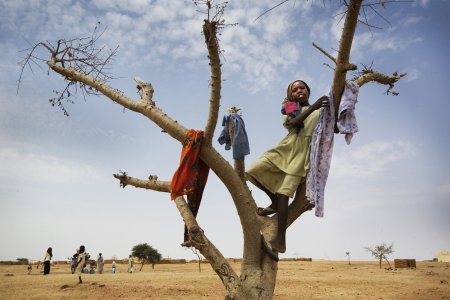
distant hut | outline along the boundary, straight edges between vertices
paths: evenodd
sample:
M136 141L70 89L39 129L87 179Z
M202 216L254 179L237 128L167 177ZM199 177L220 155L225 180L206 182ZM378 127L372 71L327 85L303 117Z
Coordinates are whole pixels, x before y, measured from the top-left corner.
M442 251L437 254L436 254L435 258L436 258L438 262L450 262L450 252L445 250L443 251Z

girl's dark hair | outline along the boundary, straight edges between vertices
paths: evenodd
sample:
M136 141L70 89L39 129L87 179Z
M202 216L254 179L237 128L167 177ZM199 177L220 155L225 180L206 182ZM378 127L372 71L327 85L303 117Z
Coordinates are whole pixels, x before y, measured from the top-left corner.
M83 245L81 245L79 251L80 249L80 253L84 253L85 251L85 246Z
M52 253L52 249L50 246L47 250L47 252L50 256L51 259L53 255Z

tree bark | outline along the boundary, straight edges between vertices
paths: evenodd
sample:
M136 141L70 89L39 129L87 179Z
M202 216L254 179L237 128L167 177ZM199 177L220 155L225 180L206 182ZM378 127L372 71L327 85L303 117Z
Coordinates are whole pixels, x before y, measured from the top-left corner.
M347 71L352 70L356 70L356 66L350 64L349 59L354 35L358 19L359 11L361 6L362 0L351 0L348 6L344 26L341 37L340 42L334 75L332 87L332 92L333 96L336 120L339 107L340 101L345 85Z

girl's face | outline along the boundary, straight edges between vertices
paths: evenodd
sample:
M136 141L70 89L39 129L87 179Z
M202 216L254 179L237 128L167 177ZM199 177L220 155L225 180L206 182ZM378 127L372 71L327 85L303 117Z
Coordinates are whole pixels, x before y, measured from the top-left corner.
M292 94L292 99L297 102L302 103L308 103L308 100L309 96L308 91L304 83L300 82L301 81L297 81L293 83L291 92Z

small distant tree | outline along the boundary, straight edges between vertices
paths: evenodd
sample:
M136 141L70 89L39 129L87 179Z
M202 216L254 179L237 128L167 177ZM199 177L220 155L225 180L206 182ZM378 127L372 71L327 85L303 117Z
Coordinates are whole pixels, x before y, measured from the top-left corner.
M346 252L345 254L348 258L348 264L350 265L351 264L350 261L350 252Z
M29 264L29 260L26 258L17 258L16 260L21 264Z
M152 264L152 266L153 270L154 268L155 263L161 260L162 256L158 251L151 246L146 243L142 243L144 244L139 244L133 247L132 250L132 256L135 257L139 258L141 262L141 266L140 271L141 271L146 261L147 262Z
M393 247L393 242L392 244L388 246L384 243L371 248L372 247L365 247L366 251L368 251L375 258L379 260L379 265L381 270L381 263L384 258L387 262L389 266L390 269L391 267L391 266L388 260L388 255L392 254L394 252Z

